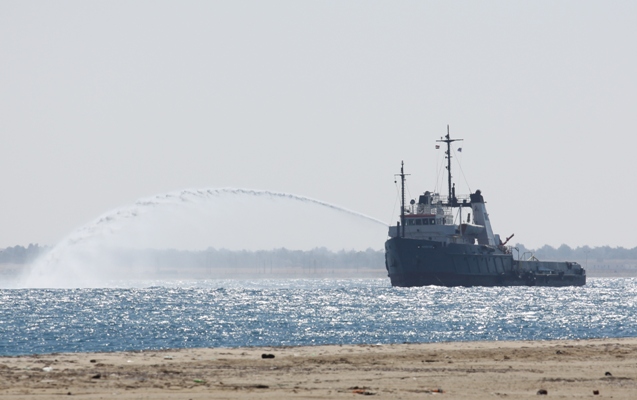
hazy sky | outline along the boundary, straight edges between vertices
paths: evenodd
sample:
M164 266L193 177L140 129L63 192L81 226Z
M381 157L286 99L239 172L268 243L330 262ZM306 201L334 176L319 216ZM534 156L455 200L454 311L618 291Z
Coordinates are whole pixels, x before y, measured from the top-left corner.
M433 147L450 123L452 135L464 139L460 156L463 174L455 167L459 193L482 189L495 232L533 248L545 244L637 247L634 167L637 138L637 2L633 1L199 1L1 1L0 15L0 248L31 243L53 244L100 215L144 197L185 188L239 187L292 193L339 205L394 224L397 216L395 175L405 160L410 197L435 188L442 153Z

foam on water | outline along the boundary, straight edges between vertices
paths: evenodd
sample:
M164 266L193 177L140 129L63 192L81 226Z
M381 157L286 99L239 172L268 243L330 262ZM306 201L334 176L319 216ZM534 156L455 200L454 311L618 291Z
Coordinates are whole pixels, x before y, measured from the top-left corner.
M161 194L138 200L132 205L109 211L92 222L76 230L34 264L32 269L13 287L102 287L115 280L161 279L156 270L147 266L153 262L147 260L145 267L121 265L115 255L117 249L165 249L202 250L210 247L237 250L268 250L278 248L305 250L322 247L332 250L350 250L381 249L387 233L387 224L374 218L325 202L293 194L249 189L221 188L217 189L192 189Z

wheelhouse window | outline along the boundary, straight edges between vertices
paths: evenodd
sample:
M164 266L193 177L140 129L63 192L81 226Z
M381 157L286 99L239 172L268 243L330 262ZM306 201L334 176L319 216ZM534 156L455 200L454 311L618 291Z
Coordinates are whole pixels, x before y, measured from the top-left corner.
M430 219L430 224L432 225L436 225L436 220L433 218Z

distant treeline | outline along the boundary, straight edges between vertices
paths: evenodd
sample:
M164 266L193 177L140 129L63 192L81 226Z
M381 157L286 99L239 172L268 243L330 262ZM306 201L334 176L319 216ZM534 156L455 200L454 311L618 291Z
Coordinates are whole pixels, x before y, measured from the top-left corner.
M32 262L39 256L47 251L51 248L47 246L40 246L37 244L29 244L27 247L19 246L10 247L0 250L0 263L5 264L27 264Z
M526 249L523 244L517 244L513 247L518 248L521 258L527 258L526 256L534 255L541 260L554 260L558 261L581 260L597 261L601 262L605 260L637 260L637 246L631 249L627 249L622 247L614 247L607 246L593 247L585 246L572 248L565 244L563 244L557 248L547 245L535 250ZM514 251L515 256L518 251Z
M297 250L279 249L255 251L218 249L210 248L199 251L167 249L128 249L121 248L109 250L107 256L110 262L120 265L146 265L158 267L181 267L185 266L193 268L201 267L244 268L261 268L268 269L272 267L283 268L288 267L305 269L328 268L352 269L365 268L384 268L384 252L370 249L363 251L332 251L325 248L318 248L306 251ZM21 264L28 264L50 249L36 245L29 245L28 247L16 246L0 250L0 263Z
M185 266L193 268L252 268L268 270L272 268L298 268L307 270L333 268L344 269L377 269L384 269L384 252L370 249L363 251L332 251L325 248L318 248L306 251L296 250L290 250L283 248L270 250L250 251L243 250L239 251L209 248L201 251L191 251L168 249L160 250L156 249L138 250L119 250L110 255L113 262L120 265L146 265L158 267L181 267Z
M149 263L159 266L172 266L183 265L213 267L217 266L228 267L266 267L272 265L278 266L303 267L377 268L384 268L384 251L370 249L363 251L332 251L325 248L318 248L308 251L281 249L254 251L217 249L209 248L201 251L195 251L168 249L161 250L155 249L140 250L136 249L120 249L109 255L124 264ZM637 260L637 247L630 249L609 246L591 247L587 246L572 248L564 244L557 248L547 245L535 250L527 249L523 244L515 244L514 257L527 258L533 255L542 260L584 260L600 262L606 260ZM42 254L50 250L50 246L42 246L30 243L27 247L19 246L10 247L0 250L0 264L29 264Z

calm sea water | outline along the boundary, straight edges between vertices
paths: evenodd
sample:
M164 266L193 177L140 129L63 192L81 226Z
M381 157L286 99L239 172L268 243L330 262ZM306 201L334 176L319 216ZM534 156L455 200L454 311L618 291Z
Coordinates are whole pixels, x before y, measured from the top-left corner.
M445 288L441 287L391 288L387 279L271 280L246 281L230 280L191 282L156 282L132 288L55 290L31 289L0 289L0 355L11 355L62 352L136 350L196 347L218 347L382 343L455 341L564 339L637 336L637 279L591 279L584 288Z

